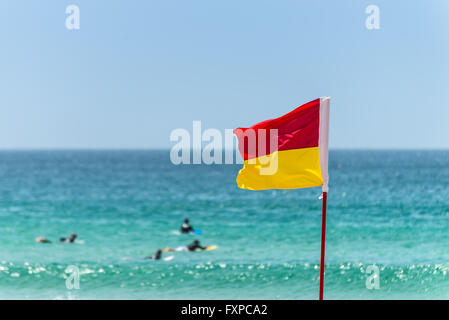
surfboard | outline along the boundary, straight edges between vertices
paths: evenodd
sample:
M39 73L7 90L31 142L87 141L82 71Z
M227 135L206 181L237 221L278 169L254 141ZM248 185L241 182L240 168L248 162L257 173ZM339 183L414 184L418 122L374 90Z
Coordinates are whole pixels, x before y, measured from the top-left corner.
M195 250L195 252L210 251L212 251L218 248L218 246L216 245L212 245L210 246L206 246L206 248L205 249L201 249L199 248Z
M217 245L213 245L211 246L207 246L205 250L206 251L212 251L218 248L218 246Z
M173 230L172 229L171 234L179 236L179 235L183 235L184 234L177 230ZM190 233L190 234L201 235L202 235L202 231L200 230L195 230L191 232ZM185 234L187 234L186 232Z
M163 259L165 261L169 261L173 259L174 258L173 254L172 256L169 256Z

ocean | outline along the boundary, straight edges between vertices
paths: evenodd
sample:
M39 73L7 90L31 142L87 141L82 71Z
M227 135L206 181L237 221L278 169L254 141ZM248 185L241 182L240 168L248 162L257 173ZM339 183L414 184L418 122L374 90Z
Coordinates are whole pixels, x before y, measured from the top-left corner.
M151 151L0 151L0 299L318 299L321 219L321 189L251 191L238 189L235 180L241 165L172 165L168 150ZM449 299L449 151L357 151L331 150L330 155L330 191L328 195L325 294L325 299ZM162 257L174 256L171 261L142 259L160 249L185 245L197 239L204 245L217 245L218 249L208 252L184 252L164 253ZM187 216L194 228L202 231L202 235L182 235L177 231ZM66 270L70 266L79 271L79 289L67 287L67 280L74 275ZM77 232L79 241L75 243L60 243L58 239ZM48 244L36 243L35 238L41 236L53 241Z

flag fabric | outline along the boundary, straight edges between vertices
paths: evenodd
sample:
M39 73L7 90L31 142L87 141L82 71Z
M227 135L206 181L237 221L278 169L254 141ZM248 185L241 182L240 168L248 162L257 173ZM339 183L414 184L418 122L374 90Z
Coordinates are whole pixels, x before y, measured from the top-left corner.
M239 188L254 190L277 189L292 189L322 186L323 192L328 192L328 146L330 97L313 100L278 118L264 121L256 124L249 128L239 128L234 130L238 140L239 151L244 160L244 165L237 176L237 183Z

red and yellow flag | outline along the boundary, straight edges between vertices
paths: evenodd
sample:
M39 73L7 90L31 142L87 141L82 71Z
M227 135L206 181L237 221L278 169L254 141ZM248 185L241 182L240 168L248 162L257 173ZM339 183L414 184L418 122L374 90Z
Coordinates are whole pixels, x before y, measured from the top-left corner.
M330 98L319 98L297 108L289 113L278 118L264 121L249 128L239 128L234 131L238 139L240 153L244 160L244 167L240 171L237 178L238 187L253 190L278 189L289 189L322 186L324 192L328 192L328 152L329 112Z

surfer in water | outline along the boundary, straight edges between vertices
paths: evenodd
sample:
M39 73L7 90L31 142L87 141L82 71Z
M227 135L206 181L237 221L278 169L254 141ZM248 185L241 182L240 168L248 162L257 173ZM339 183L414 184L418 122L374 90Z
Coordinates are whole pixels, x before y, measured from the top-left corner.
M164 249L163 252L185 251L193 252L194 251L198 249L202 249L203 250L207 249L207 245L206 247L201 246L200 242L198 240L194 240L192 243L186 246L182 246L175 248L173 248L169 247Z
M202 245L200 244L199 240L194 240L192 243L187 246L187 250L190 251L194 251L198 249L200 249L205 250L207 247L200 246Z
M72 243L75 242L76 238L77 238L77 234L73 233L70 237L71 238L60 238L60 242Z
M193 227L189 224L189 219L185 218L187 219L184 219L184 222L181 227L181 233L187 233L194 232L194 231Z
M144 259L160 260L162 256L162 252L164 252L160 249L158 249L154 255L147 257Z

